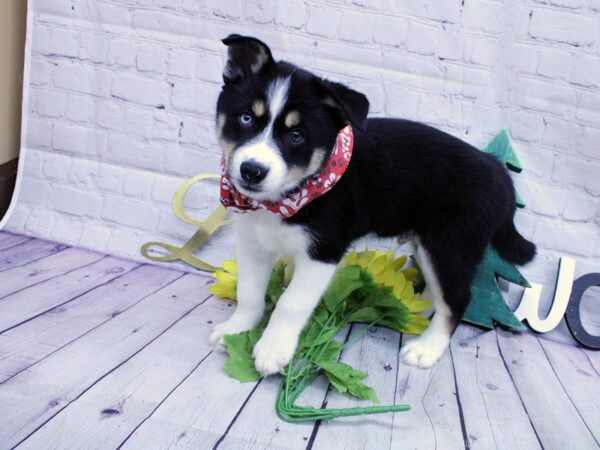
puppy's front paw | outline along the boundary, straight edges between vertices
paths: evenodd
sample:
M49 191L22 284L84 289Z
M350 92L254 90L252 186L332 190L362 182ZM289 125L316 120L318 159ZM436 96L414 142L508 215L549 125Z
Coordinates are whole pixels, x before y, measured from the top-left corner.
M265 376L281 372L290 361L294 354L297 344L298 338L294 334L284 331L276 332L266 329L261 338L256 344L254 348L253 355L255 359L255 366L258 372Z
M447 337L435 336L429 336L423 335L403 345L400 355L405 364L422 368L430 368L439 360L448 346L449 340Z
M255 325L255 319L232 316L230 319L215 326L209 338L210 343L216 346L216 349L220 351L225 351L223 340L224 335L235 334L252 329Z

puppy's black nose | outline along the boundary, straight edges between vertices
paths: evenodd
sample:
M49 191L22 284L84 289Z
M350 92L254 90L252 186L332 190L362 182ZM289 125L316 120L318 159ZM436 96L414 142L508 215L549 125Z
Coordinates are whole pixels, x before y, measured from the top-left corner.
M240 169L241 175L244 181L249 183L256 184L262 181L266 176L269 170L270 169L263 165L251 160L242 163Z

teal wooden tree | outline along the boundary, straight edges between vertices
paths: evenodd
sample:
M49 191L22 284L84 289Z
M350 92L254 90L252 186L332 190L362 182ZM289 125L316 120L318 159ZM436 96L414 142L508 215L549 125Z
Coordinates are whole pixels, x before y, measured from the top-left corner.
M498 277L524 287L530 287L529 283L518 270L515 265L504 260L490 245L486 251L484 259L479 267L471 287L472 300L463 317L463 321L487 328L493 328L496 322L508 327L521 330L525 329L523 323L519 321L507 305L501 293L498 283ZM517 173L522 172L522 167L511 144L507 131L503 129L482 151L494 155L506 165L508 169ZM525 206L519 195L515 192L517 206L521 208Z

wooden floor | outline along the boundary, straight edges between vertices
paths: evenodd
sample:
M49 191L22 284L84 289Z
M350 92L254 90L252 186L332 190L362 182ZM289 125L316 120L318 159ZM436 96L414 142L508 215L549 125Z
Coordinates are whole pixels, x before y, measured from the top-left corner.
M256 383L241 384L222 373L223 355L213 351L207 343L212 324L228 318L233 306L206 293L210 278L129 262L79 249L0 232L0 449L18 448L37 449L164 449L358 448L381 449L539 448L579 450L597 448L600 441L600 353L545 340L529 334L516 335L503 331L483 333L462 325L455 335L451 349L432 370L420 370L399 364L398 353L402 337L385 329L374 330L343 352L342 359L369 373L368 383L374 386L382 403L410 403L411 412L341 419L330 424L321 423L289 424L275 415L275 397L279 381L275 376ZM357 405L356 401L329 391L322 380L304 394L306 404L340 407Z

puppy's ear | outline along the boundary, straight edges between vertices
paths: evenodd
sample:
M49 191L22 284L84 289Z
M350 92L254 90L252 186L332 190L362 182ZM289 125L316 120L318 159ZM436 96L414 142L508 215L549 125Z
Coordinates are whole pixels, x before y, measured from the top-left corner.
M325 96L323 100L326 105L335 109L338 109L341 113L346 124L349 123L360 131L364 130L365 122L368 114L369 106L369 102L365 95L349 88L342 84L325 80L321 80Z
M226 83L234 83L259 72L268 65L273 63L272 55L268 46L259 40L255 38L232 34L221 41L228 46L228 59L223 72L223 78Z

